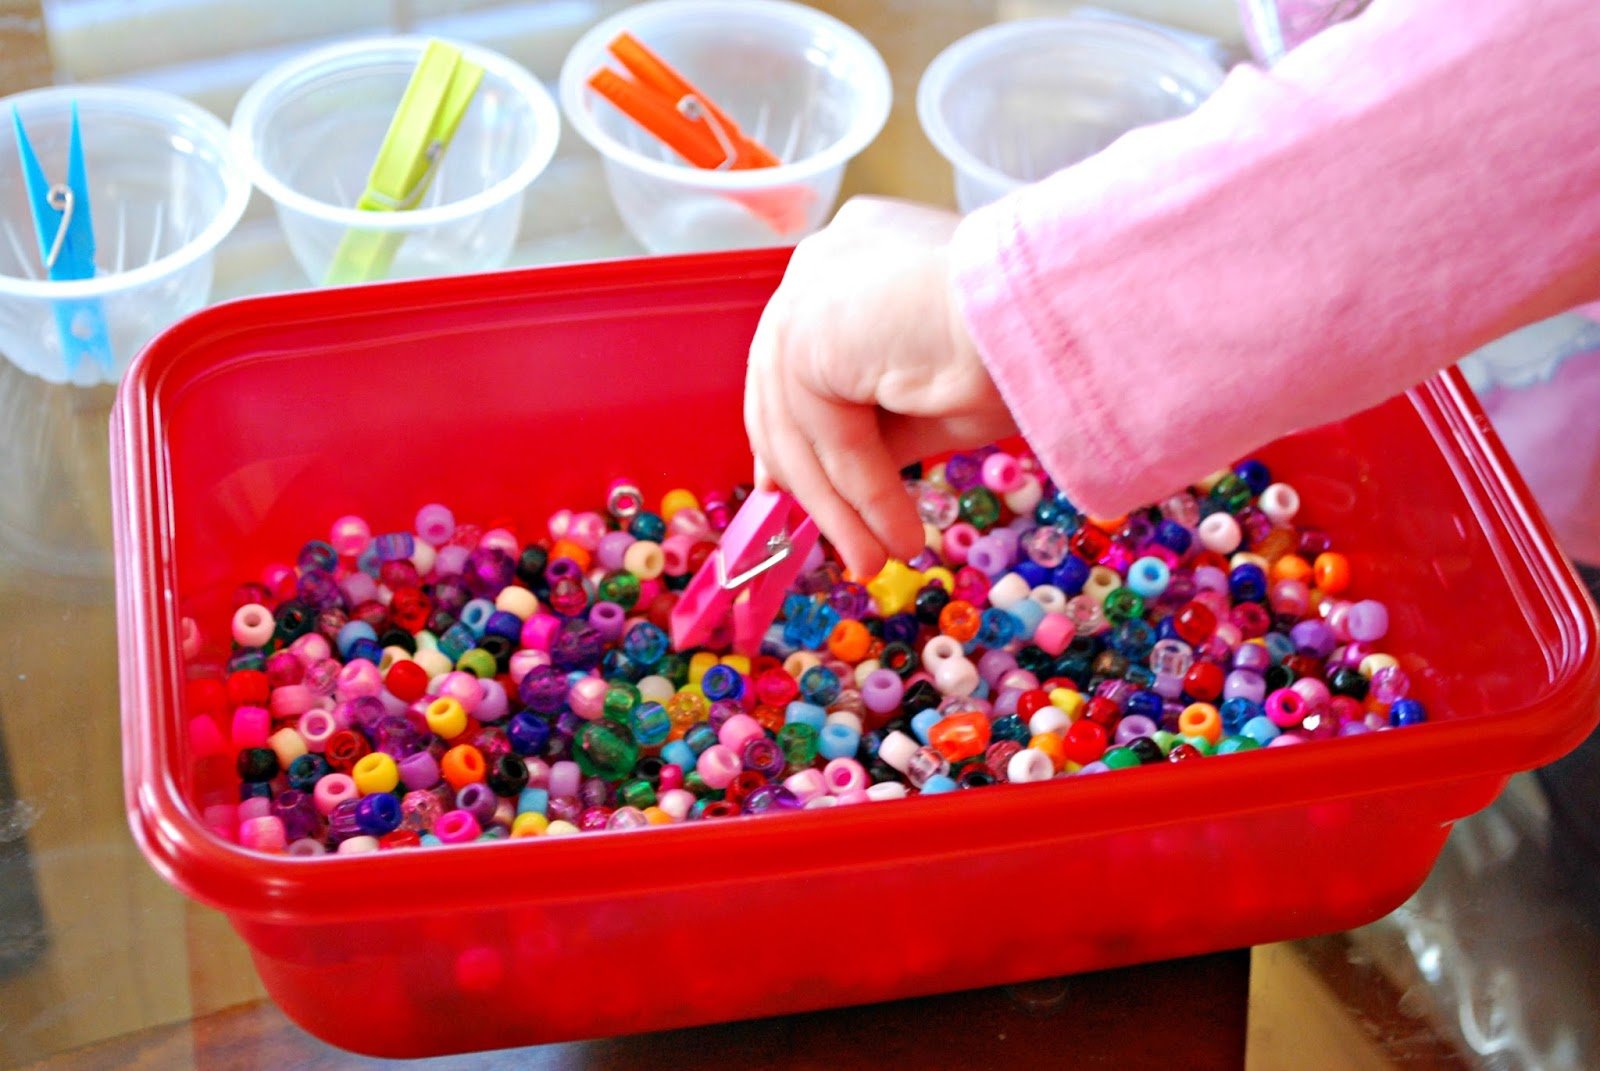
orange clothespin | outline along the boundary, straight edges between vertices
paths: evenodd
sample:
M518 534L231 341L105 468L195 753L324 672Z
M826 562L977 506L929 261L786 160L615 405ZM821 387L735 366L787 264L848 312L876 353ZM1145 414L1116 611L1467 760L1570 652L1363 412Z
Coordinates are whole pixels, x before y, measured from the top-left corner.
M667 63L629 33L623 31L607 47L632 78L605 67L592 74L588 84L629 117L696 167L717 170L738 170L777 166L780 162L774 154L742 132L735 122Z

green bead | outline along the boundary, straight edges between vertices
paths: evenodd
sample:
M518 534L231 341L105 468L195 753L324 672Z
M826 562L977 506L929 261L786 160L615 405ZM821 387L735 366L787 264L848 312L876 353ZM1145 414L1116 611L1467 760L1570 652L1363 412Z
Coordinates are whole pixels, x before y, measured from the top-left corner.
M616 794L620 805L636 807L641 810L656 804L657 796L654 788L649 782L642 779L635 779L626 782L619 787Z
M1183 743L1187 743L1206 756L1215 755L1216 747L1209 740L1202 736L1183 735L1181 739Z
M1243 736L1226 736L1216 745L1216 754L1221 755L1247 751L1260 748L1259 742L1252 738Z
M1000 514L1000 505L995 495L985 487L973 487L962 494L959 500L961 518L983 532L997 524Z
M465 652L456 660L455 669L468 672L481 679L494 678L497 670L497 661L491 653L481 648L472 648Z
M603 718L582 725L574 738L573 756L583 773L610 781L620 781L631 773L639 758L640 750L629 732L617 722Z
M1137 754L1127 747L1118 746L1107 750L1102 756L1101 760L1109 769L1124 769L1142 765Z
M1179 738L1174 734L1163 729L1152 734L1150 738L1160 747L1163 755L1169 754L1173 747L1179 742Z
M1120 587L1107 594L1103 607L1106 619L1115 625L1143 617L1145 609L1145 599L1129 588Z
M671 681L675 688L682 689L689 681L689 660L685 655L675 652L670 652L662 657L653 668L653 672Z
M809 766L816 759L818 743L818 734L812 726L801 723L791 723L785 725L777 735L777 741L789 766L797 768Z
M641 701L641 693L637 687L625 681L613 681L608 685L603 702L604 717L625 723L628 717Z
M683 780L683 788L701 800L716 799L721 798L721 792L710 788L697 770L690 770L685 773Z
M1210 496L1219 505L1229 513L1237 513L1249 504L1252 496L1248 484L1236 474L1228 473L1217 480L1211 489Z
M617 604L626 612L632 610L637 604L640 593L640 580L633 574L624 571L612 574L604 578L598 586L599 599Z

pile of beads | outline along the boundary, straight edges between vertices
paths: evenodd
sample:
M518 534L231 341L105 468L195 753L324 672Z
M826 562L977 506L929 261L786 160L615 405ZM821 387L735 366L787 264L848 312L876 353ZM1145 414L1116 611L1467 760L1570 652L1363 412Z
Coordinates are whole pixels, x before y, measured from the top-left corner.
M305 855L605 830L876 801L1173 762L1402 726L1426 720L1396 659L1374 649L1389 627L1381 602L1349 599L1350 567L1322 532L1294 527L1298 495L1250 460L1152 508L1116 519L1087 518L1040 476L1035 459L989 448L906 474L927 534L927 550L864 581L849 576L823 547L807 562L756 657L671 649L667 627L678 592L712 553L742 497L669 492L654 513L631 484L613 484L605 512L557 512L545 540L523 544L509 528L460 525L444 505L424 506L412 531L375 534L354 516L235 593L231 655L221 672L192 674L190 742L199 769L230 765L240 795L205 807L206 823L220 835L257 850Z

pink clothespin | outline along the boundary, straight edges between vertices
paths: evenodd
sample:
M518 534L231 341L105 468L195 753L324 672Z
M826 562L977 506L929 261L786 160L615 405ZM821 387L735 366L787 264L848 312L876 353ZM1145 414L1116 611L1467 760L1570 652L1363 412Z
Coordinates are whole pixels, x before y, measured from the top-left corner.
M818 542L819 534L815 524L792 497L782 492L753 491L724 532L716 553L712 554L683 592L670 619L673 645L680 650L697 646L724 646L729 642L728 627L732 627L731 646L741 654L758 654L761 641L780 609L784 596Z

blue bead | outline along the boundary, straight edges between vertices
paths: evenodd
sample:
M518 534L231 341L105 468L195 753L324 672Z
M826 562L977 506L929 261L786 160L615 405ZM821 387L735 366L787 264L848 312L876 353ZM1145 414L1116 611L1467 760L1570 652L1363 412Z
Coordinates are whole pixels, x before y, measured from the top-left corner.
M365 660L377 665L383 660L383 649L375 639L360 638L354 641L346 653L346 661Z
M761 653L781 659L785 659L795 652L796 648L786 641L784 634L784 625L780 622L774 622L767 630L761 642Z
M1156 626L1156 642L1173 639L1181 639L1177 632L1173 616L1169 616L1161 619Z
M883 623L885 644L900 643L912 646L920 634L921 626L913 614L903 613L887 617Z
M1241 726L1239 734L1255 740L1258 744L1265 746L1282 733L1280 729L1268 718L1263 715L1251 719Z
M812 650L821 650L841 618L824 599L808 599L795 613L787 615L784 633L785 640L795 646Z
M1146 665L1135 664L1128 667L1123 674L1123 679L1139 688L1146 689L1153 688L1156 681L1156 673Z
M630 660L642 667L653 668L666 654L670 646L670 640L665 631L649 621L642 621L636 623L629 628L623 639L623 649Z
M991 607L983 610L980 619L980 627L975 639L979 646L990 648L1003 648L1017 636L1017 619L1003 611Z
M1261 705L1242 696L1225 700L1219 707L1224 732L1229 735L1239 735L1244 725L1256 718L1264 716L1265 712Z
M798 683L803 697L809 702L825 707L836 700L841 690L840 679L834 671L824 666L818 665L809 668L803 672Z
M1021 576L1030 588L1041 586L1051 583L1052 570L1030 560L1025 559L1014 566L1012 571Z
M913 733L920 742L924 744L929 743L931 729L944 719L944 715L936 709L928 709L915 714L911 719L911 726Z
M820 734L826 722L826 712L824 708L815 704L796 700L789 703L785 709L785 724L805 724Z
M1005 740L1012 740L1026 745L1031 736L1027 725L1020 716L1014 714L995 719L991 725L991 738L996 741Z
M543 754L551 735L551 728L547 722L530 711L522 711L512 717L506 728L508 741L513 751L522 756L537 756Z
M1163 701L1161 696L1151 691L1139 690L1128 697L1124 711L1125 716L1139 715L1150 719L1160 725L1163 712Z
M372 542L379 562L397 561L411 558L415 552L415 537L409 532L379 534Z
M659 543L665 537L667 530L667 525L660 515L650 512L642 511L634 516L629 526L629 533L639 540Z
M458 622L471 630L475 637L481 637L488 621L495 611L493 603L486 599L478 598L470 601L463 607L458 617ZM520 638L520 628L517 636Z
M362 639L376 641L377 635L371 625L364 621L357 620L348 622L341 627L337 635L336 645L341 655L348 659L349 651L354 643Z
M523 789L519 796L517 803L517 814L529 813L547 814L549 795L548 789L528 787Z
M691 726L685 733L682 739L697 758L711 747L719 743L718 733L707 724L702 722Z
M1133 662L1139 663L1148 658L1155 641L1155 629L1142 619L1134 619L1118 625L1111 634L1108 644L1112 650Z
M401 820L400 802L390 793L374 793L360 799L355 808L355 821L357 826L363 833L373 836L382 836L399 827Z
M660 750L660 757L664 763L677 766L687 772L696 768L697 762L697 756L693 751L683 740L679 739L668 743Z
M309 753L298 757L291 762L286 773L286 777L290 787L301 792L312 792L318 780L330 772L330 767L321 754Z
M423 833L418 840L421 847L432 847L441 846L442 843L437 836L431 833Z
M635 682L643 678L648 672L645 667L639 665L629 658L622 649L613 648L606 651L601 657L599 664L600 675L609 680L620 679Z
M472 630L458 621L450 626L437 640L439 651L453 663L459 659L462 654L476 646L476 637Z
M482 634L500 636L519 645L524 621L513 613L496 610L485 622Z
M1170 570L1164 561L1155 557L1145 557L1137 560L1131 565L1126 580L1126 586L1144 599L1154 599L1165 591L1171 579Z
M671 733L671 719L663 705L654 701L643 701L628 714L628 723L635 741L643 747L653 747L664 743Z
M855 755L860 747L861 734L850 726L839 722L825 724L818 738L818 752L825 759L847 758Z
M957 783L948 776L940 774L930 777L924 781L920 790L923 795L938 794L957 790Z
M712 702L728 699L736 700L743 696L745 689L745 681L741 674L730 666L719 664L707 669L701 680L701 688L706 698Z
M1089 576L1091 567L1085 561L1075 556L1070 556L1055 569L1052 575L1054 585L1070 597L1080 593Z
M1247 562L1236 567L1231 571L1229 579L1230 592L1235 602L1260 602L1266 597L1267 579L1265 571L1258 565Z
M1190 549L1194 537L1191 530L1173 519L1164 519L1155 529L1153 540L1181 557Z
M381 565L375 544L370 542L357 559L357 569L370 576L377 578L380 572Z
M1410 698L1403 698L1394 702L1389 708L1389 720L1392 727L1400 727L1424 723L1427 719L1425 707L1417 700Z
M1003 611L1016 622L1016 637L1026 641L1032 639L1038 626L1045 615L1044 607L1034 599L1028 598L1022 600Z
M1244 459L1234 466L1233 473L1246 484L1252 495L1259 496L1271 484L1271 477L1270 470L1261 462L1255 459Z
M1272 631L1267 633L1263 639L1274 664L1279 664L1296 653L1296 648L1292 639L1282 632Z

